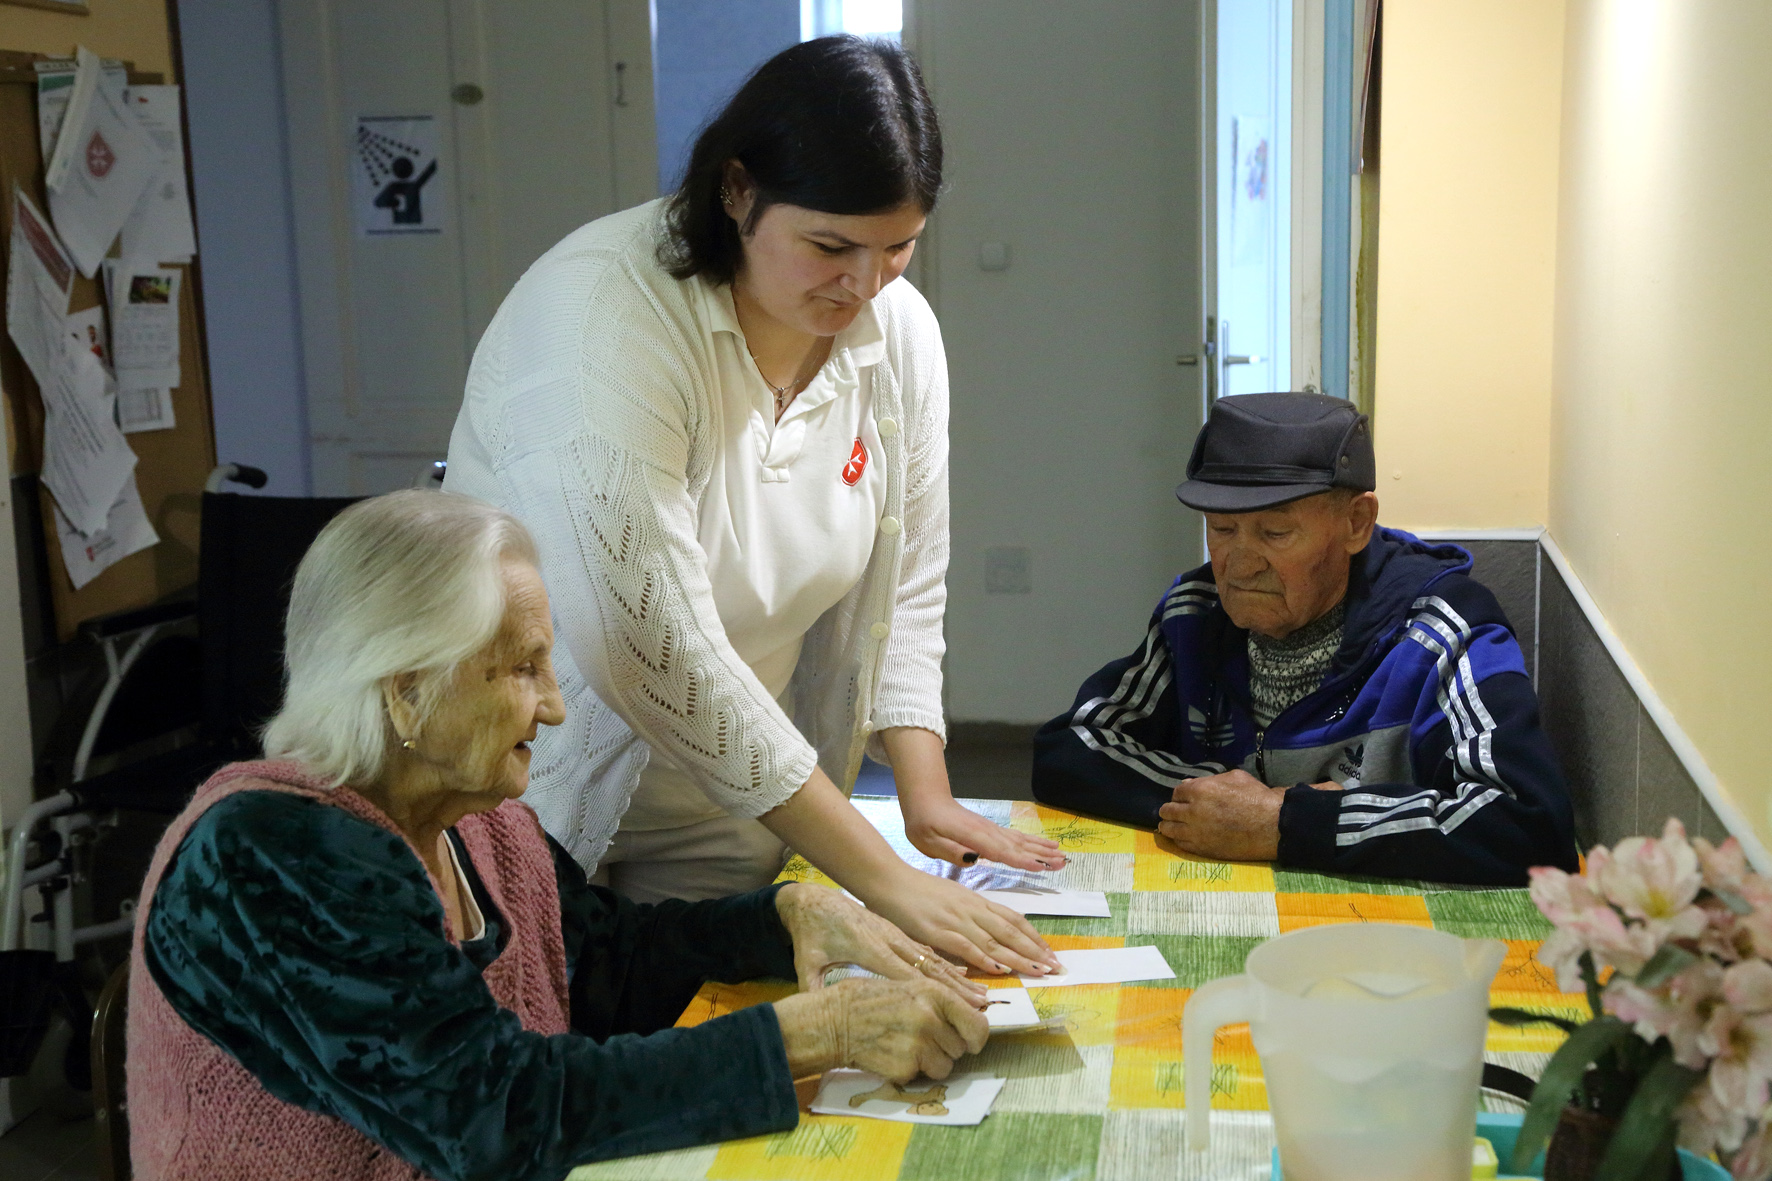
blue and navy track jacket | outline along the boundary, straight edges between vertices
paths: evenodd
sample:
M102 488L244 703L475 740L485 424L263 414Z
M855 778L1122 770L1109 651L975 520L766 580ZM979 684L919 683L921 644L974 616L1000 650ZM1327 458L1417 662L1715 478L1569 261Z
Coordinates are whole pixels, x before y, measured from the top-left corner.
M1351 562L1343 640L1320 687L1259 730L1249 704L1247 638L1221 607L1209 564L1180 577L1159 603L1139 650L1104 667L1084 683L1071 710L1043 726L1036 738L1032 793L1042 802L1151 829L1180 781L1239 768L1286 791L1280 814L1279 862L1286 867L1475 884L1521 885L1534 864L1577 869L1570 796L1538 717L1537 700L1516 638L1493 594L1469 576L1471 555L1454 545L1430 545L1403 531L1381 528ZM1341 782L1342 792L1318 791L1304 784Z

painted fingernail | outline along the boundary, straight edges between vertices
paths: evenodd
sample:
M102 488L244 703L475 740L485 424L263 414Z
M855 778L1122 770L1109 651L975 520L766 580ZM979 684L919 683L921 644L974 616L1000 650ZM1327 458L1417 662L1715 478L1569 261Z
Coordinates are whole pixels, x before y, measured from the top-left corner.
M1010 974L1010 969L999 963L992 963L996 973L1005 975Z
M975 852L968 852L963 855L962 860L963 863L969 865L976 863L979 855Z

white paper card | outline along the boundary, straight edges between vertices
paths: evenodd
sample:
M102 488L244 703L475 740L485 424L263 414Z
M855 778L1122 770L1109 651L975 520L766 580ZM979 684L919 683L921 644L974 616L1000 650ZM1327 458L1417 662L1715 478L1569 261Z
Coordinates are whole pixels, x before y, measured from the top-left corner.
M109 374L89 351L74 346L70 338L62 352L52 380L41 387L45 407L44 444L42 479L71 525L83 535L89 538L104 528L111 509L135 469L136 457L113 418L113 389Z
M135 480L132 473L118 498L111 507L105 526L89 537L83 537L68 520L58 504L55 513L57 532L64 563L73 586L77 591L121 559L156 544L159 539L145 512Z
M58 367L74 269L73 260L65 253L49 224L22 190L15 187L7 287L7 330L41 389L49 386Z
M131 390L150 388L167 389L181 385L179 318L180 296L183 272L176 268L162 268L151 264L107 263L112 313L112 356L119 388Z
M122 257L147 262L189 262L195 254L196 244L188 194L180 118L180 88L175 85L130 86L126 92L126 105L159 150L159 169L153 180L148 184L121 230Z
M1043 1023L1026 988L993 988L988 991L986 1017L992 1032L1009 1032L1037 1027Z
M120 389L118 395L118 417L120 426L125 434L175 428L176 421L170 389L143 388L139 389Z
M1055 953L1066 974L1044 977L1020 976L1027 988L1119 983L1175 978L1175 972L1157 948L1148 946L1122 948L1062 950Z
M124 88L115 85L114 77L105 75L98 57L81 46L76 82L46 175L51 216L62 239L84 276L92 276L144 191L160 170L160 151L126 106Z
M900 1087L864 1071L838 1069L827 1072L810 1110L816 1114L855 1116L904 1122L949 1125L976 1125L984 1119L1007 1080L980 1073L954 1074L939 1082L921 1078Z
M979 891L984 897L1025 915L1111 918L1111 913L1105 892L1061 889L1030 884L1010 889L992 889Z
M41 156L46 166L51 161L59 132L77 80L77 65L72 59L57 59L34 62L37 79L37 102ZM127 85L127 67L120 61L105 58L102 63L103 73L114 87L121 88Z

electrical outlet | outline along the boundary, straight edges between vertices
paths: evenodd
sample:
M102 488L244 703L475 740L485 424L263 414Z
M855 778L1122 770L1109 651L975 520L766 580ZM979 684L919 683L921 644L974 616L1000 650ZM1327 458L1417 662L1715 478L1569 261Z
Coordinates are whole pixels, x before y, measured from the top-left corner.
M1030 548L1023 546L988 547L985 551L986 592L990 594L1030 594L1032 590Z

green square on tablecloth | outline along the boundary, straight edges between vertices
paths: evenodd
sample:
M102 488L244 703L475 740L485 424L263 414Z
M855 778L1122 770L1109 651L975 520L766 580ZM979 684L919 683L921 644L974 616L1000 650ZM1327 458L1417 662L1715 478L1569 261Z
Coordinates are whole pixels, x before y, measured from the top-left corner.
M908 1145L898 1177L900 1181L1046 1181L1061 1172L1066 1181L1092 1181L1103 1121L1100 1115L1068 1115L1025 1113L993 1113L976 1127L917 1126Z
M1088 918L1030 917L1037 931L1045 935L1122 937L1127 933L1130 893L1106 892L1105 896L1111 911L1109 918Z
M1138 982L1140 988L1181 988L1192 989L1217 978L1243 973L1247 953L1266 940L1256 937L1129 934L1126 941L1126 946L1153 946L1159 949L1177 975L1175 979Z
M1438 888L1428 883L1410 880L1381 878L1358 875L1338 875L1276 868L1274 872L1276 893L1289 893L1410 895L1428 893Z
M1432 893L1425 896L1425 902L1436 929L1463 937L1495 938L1513 940L1542 940L1550 934L1552 927L1532 902L1528 892L1522 889Z

